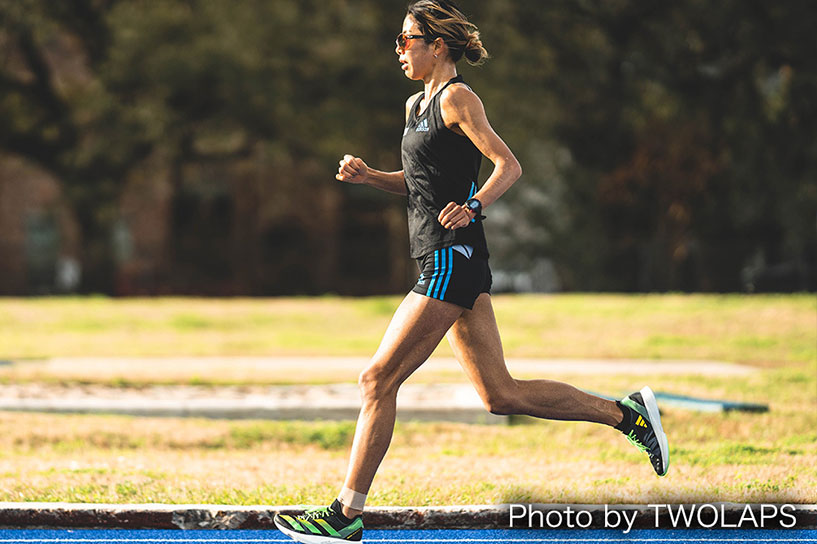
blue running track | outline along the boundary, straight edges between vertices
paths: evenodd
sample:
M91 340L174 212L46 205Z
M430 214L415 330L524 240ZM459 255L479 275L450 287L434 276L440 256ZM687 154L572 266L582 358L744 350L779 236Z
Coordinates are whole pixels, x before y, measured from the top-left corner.
M634 530L627 534L613 530L548 530L497 529L493 530L367 530L364 535L364 543L432 543L436 544L481 543L499 544L504 543L566 543L570 544L635 543L661 544L666 543L718 543L722 544L741 543L817 543L817 530L792 529L788 530L751 530L731 529L709 530ZM210 530L86 530L0 530L0 544L69 544L73 543L100 544L107 542L121 544L200 543L239 544L284 543L292 541L277 531L243 530L218 531Z

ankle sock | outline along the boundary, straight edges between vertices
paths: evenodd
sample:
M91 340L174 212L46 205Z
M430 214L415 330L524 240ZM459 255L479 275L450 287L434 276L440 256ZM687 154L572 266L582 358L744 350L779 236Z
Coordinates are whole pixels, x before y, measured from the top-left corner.
M344 487L341 491L337 499L343 505L356 510L364 510L367 495L360 493L348 488Z

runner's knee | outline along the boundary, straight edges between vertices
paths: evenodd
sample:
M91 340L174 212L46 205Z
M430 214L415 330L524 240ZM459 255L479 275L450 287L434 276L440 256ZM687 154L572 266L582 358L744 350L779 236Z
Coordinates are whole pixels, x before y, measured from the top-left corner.
M482 400L485 407L490 413L497 415L511 415L520 413L520 404L519 397L510 389L496 389L487 392L482 396Z
M363 402L370 402L380 400L392 394L397 393L394 389L392 377L380 367L376 365L371 365L362 371L359 376L358 383Z
M497 415L513 415L518 413L516 402L513 399L500 397L492 398L483 401L486 408L490 413Z

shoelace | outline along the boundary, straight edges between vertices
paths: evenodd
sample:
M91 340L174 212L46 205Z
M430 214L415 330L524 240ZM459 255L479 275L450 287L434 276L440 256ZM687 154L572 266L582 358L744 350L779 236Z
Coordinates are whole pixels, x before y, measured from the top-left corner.
M326 517L328 515L334 513L329 507L326 506L322 507L318 507L305 510L304 514L300 517L307 520Z
M637 437L634 432L635 431L630 431L629 435L625 435L626 439L638 449L642 452L648 453L648 447L641 442Z

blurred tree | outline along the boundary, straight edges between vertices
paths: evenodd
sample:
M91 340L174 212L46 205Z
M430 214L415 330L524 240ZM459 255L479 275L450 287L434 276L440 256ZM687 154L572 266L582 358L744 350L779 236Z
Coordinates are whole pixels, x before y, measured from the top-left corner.
M0 147L49 169L61 182L82 230L84 290L113 291L114 253L111 247L122 193L130 173L141 168L167 180L172 202L162 288L176 292L231 292L252 294L401 292L411 284L402 198L332 181L338 158L350 151L379 168L398 170L404 99L420 86L401 75L394 53L394 38L405 12L405 0L165 0L157 3L134 0L0 0ZM495 268L530 272L545 258L554 262L564 288L619 290L728 290L763 287L764 270L771 270L793 289L814 288L817 155L813 135L817 129L817 71L808 46L816 7L805 0L768 4L730 0L715 5L697 0L658 5L631 0L498 0L480 3L460 2L479 26L493 59L480 70L461 65L466 79L483 99L492 124L519 156L526 174L490 212L487 225Z
M110 239L127 174L152 154L167 168L173 197L166 267L170 290L207 290L206 286L245 276L236 289L251 293L255 284L268 282L261 292L320 292L334 288L341 256L339 237L346 230L340 208L345 194L333 180L334 163L351 141L389 167L397 167L402 100L406 90L387 92L402 83L396 70L391 81L382 77L389 58L403 5L366 2L326 1L305 2L244 0L239 6L219 1L173 0L155 3L95 0L58 3L30 0L2 4L2 37L12 53L2 68L3 101L0 120L10 128L0 141L0 146L48 168L61 181L78 217L85 245L85 288L111 292L113 252ZM241 188L232 187L237 177L233 167L249 160L256 162L255 179ZM351 190L350 198L379 202L374 208L393 207L395 200ZM250 213L233 213L238 200L250 206ZM273 275L246 273L261 269L265 259ZM388 135L396 147L384 151L381 143ZM369 50L385 48L385 54L369 59ZM347 263L362 269L358 258ZM374 228L383 222L374 215ZM350 240L360 248L363 240Z
M110 290L112 277L111 228L116 216L117 197L121 181L129 170L150 154L153 144L141 125L99 81L96 75L107 60L111 45L111 30L105 17L113 5L112 1L76 0L57 2L3 0L0 4L0 41L4 55L0 71L0 146L47 169L62 182L66 196L73 206L82 234L85 252L83 256L84 282L103 290Z
M503 225L506 232L512 224L524 234L516 245L513 234L504 236L511 259L524 255L522 267L531 267L531 255L551 255L557 260L567 288L617 290L733 290L750 287L746 274L752 263L782 264L777 289L813 289L816 268L814 214L817 204L817 156L811 135L816 131L817 66L809 60L810 22L817 14L817 5L799 0L773 4L732 1L713 4L696 0L657 5L633 0L564 2L504 2L495 4L491 25L502 22L503 45L515 48L503 74L514 87L506 95L523 97L515 106L529 136L520 149L524 167L527 161L536 168L521 183L535 185L508 196L507 206L522 209ZM538 102L528 96L532 89L541 93ZM531 125L545 122L551 126L537 130ZM525 156L527 149L538 149L537 156Z

